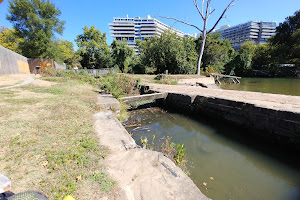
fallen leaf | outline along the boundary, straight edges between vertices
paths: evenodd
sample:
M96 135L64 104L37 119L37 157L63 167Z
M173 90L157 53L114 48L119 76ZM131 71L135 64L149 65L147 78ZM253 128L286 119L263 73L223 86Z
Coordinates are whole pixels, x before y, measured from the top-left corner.
M82 179L81 175L80 175L76 177L76 180L77 182L82 180Z
M46 168L49 163L47 162L49 161L43 161L42 164L42 166Z

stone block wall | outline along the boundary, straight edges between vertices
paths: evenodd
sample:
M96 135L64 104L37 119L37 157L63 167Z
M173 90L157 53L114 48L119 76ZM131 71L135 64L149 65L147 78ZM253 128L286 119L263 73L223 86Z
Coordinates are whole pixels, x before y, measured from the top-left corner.
M267 138L268 140L288 144L290 144L299 149L300 139L300 113L284 111L260 107L253 104L242 102L203 96L199 95L193 96L183 94L169 93L164 103L167 107L186 113L195 115L208 116L217 120L223 120L252 130L257 136Z

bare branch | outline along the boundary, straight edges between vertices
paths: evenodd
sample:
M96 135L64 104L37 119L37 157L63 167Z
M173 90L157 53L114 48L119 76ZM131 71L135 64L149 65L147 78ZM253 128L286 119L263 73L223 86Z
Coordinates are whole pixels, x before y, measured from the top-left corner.
M203 32L203 30L202 30L196 26L184 21L179 20L175 18L162 16L156 16L158 17L168 19L174 20L178 22L182 23L195 28L201 32Z
M206 0L203 0L202 3L202 14L203 14L204 2Z
M208 13L210 2L211 4L211 0L207 0L207 4L205 14L205 18L208 19L209 17Z
M210 10L209 17L215 10L214 8L211 12Z
M223 17L228 9L232 6L233 6L233 4L235 0L232 0L224 10L222 14L217 21L211 30L208 31L207 34L211 33L215 28L220 21Z
M202 13L204 11L201 12L198 6L197 1L198 0L193 0L195 6L198 12L204 21L204 17ZM205 0L203 0L203 1L204 1ZM202 9L203 9L203 8L202 7Z

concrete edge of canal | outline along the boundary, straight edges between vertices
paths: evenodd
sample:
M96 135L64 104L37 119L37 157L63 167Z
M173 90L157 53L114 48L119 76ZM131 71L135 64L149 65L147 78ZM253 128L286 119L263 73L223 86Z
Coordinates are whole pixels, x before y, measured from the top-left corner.
M155 199L159 200L170 199L178 199L182 200L195 199L204 200L208 199L185 173L170 160L161 153L141 148L139 148L135 142L120 122L117 120L112 112L108 110L104 110L94 115L94 125L100 144L109 148L110 152L106 158L104 163L110 176L118 182L118 195L115 199L129 200L133 199L140 200ZM98 100L98 104L105 109L117 108L117 100L108 95L101 95L100 93Z
M189 115L200 116L210 116L212 119L223 120L247 129L256 130L255 132L256 136L266 139L272 142L289 146L293 149L300 151L299 145L300 143L300 112L281 109L274 109L258 105L241 100L234 100L199 94L189 94L184 92L178 92L168 91L166 98L160 100L163 105L168 109L172 109ZM154 92L167 92L164 90L151 90Z

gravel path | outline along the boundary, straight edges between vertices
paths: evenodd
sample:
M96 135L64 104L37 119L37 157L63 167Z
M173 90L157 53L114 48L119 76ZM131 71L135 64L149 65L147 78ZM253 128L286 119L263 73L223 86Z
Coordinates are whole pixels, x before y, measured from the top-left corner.
M300 113L300 96L295 96L275 94L263 93L256 92L238 91L233 90L213 89L199 87L191 86L169 85L151 84L151 89L157 91L164 92L168 92L192 95L196 96L197 95L208 97L216 98L225 99L253 104L260 107L268 108L278 110L294 112Z

